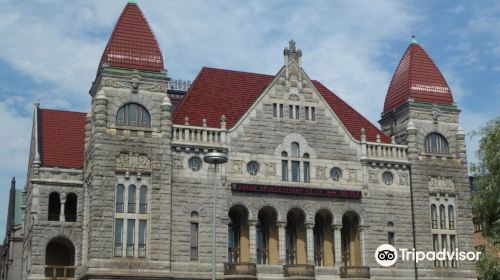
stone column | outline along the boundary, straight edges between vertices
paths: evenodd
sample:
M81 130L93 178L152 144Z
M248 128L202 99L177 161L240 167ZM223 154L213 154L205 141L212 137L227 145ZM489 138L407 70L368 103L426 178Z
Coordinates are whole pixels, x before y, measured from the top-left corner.
M279 264L285 264L286 262L286 245L285 243L286 239L285 234L286 221L279 221L277 222L278 230L278 235L279 243L278 241L279 247Z
M361 266L365 266L365 246L364 233L368 227L366 226L361 226L361 224L358 228L359 233L358 231L360 242L360 256Z
M256 263L257 260L256 255L256 226L258 222L258 220L248 220L249 228L249 239L250 243L249 250L250 250L249 255L249 262L252 263Z
M313 265L314 265L314 253L315 255L314 248L314 232L313 234L314 223L305 223L306 230L307 246L307 263Z
M65 221L65 205L66 199L64 198L66 197L61 197L60 202L60 216L59 221ZM62 196L62 194L60 195Z
M335 267L340 267L342 264L341 242L341 234L342 224L334 224L332 225L334 232L334 247L335 257L334 255L335 263Z

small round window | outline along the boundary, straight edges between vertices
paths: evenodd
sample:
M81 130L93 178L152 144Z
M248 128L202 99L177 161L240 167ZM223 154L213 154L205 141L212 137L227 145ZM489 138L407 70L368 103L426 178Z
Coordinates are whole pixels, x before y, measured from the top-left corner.
M340 168L336 167L335 167L330 170L330 174L331 178L335 181L339 181L342 177L342 170Z
M199 171L201 169L202 163L201 159L198 157L191 157L188 162L189 168L194 171Z
M249 161L247 165L247 171L250 175L254 176L258 174L259 170L260 167L258 162L256 161Z
M387 171L382 174L382 178L383 182L387 185L391 185L393 182L393 174L390 172Z

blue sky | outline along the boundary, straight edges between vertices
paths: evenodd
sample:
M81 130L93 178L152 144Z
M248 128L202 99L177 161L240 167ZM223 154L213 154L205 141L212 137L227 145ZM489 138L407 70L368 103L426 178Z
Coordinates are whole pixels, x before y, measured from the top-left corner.
M268 1L204 1L186 0L154 1L137 1L148 19L163 49L169 76L176 79L193 79L202 66L208 66L271 74L276 73L283 64L282 51L292 37L303 52L303 66L310 77L321 81L375 123L379 120L386 91L393 73L413 34L438 65L451 87L455 100L462 111L461 124L467 133L484 125L488 120L500 115L500 1ZM34 99L39 98L43 108L87 111L90 103L88 92L104 47L115 23L127 1L61 1L46 0L30 1L0 0L0 120L0 224L0 229L4 229L10 180L13 175L17 178L18 188L23 188L25 183ZM478 138L467 137L469 160L474 161ZM0 230L2 241L4 232Z

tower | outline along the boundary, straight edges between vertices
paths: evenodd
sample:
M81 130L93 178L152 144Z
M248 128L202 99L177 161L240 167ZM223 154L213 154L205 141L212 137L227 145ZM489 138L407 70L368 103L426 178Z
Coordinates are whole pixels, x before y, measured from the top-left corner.
M414 249L421 251L436 251L447 250L472 251L472 215L468 202L470 198L468 188L467 164L463 129L460 127L458 119L460 111L454 101L451 90L439 69L420 44L413 39L404 54L395 72L388 90L380 123L383 131L389 136L393 137L397 143L408 145L408 158L411 164L411 181ZM415 267L418 275L427 275L466 278L473 278L473 263L468 261L429 261L420 263Z
M143 278L150 273L168 273L169 253L171 162L170 142L171 126L170 116L171 104L167 94L167 76L164 67L162 54L150 26L136 3L129 1L120 16L102 56L95 80L89 92L92 100L91 108L86 118L84 164L84 207L83 238L78 275L85 275L87 279L106 278L119 272L122 277L131 277L141 269Z

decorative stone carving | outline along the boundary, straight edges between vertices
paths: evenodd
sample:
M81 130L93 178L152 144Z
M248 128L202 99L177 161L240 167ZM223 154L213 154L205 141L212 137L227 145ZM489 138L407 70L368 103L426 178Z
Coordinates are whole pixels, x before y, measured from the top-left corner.
M408 182L409 178L408 174L404 173L399 173L399 185L408 185Z
M158 83L151 85L147 85L140 88L143 89L147 91L154 92L167 92L167 85Z
M134 153L120 153L120 155L116 157L115 164L116 168L119 169L131 170L140 169L147 169L145 170L151 169L151 161L147 155Z
M300 99L298 98L300 97L295 94L292 94L289 96L289 100L295 101L299 101Z
M326 173L327 167L325 166L315 166L316 170L316 178L321 179L327 180L326 179Z
M231 173L234 174L239 174L243 173L243 168L242 170L243 162L242 160L231 160Z
M445 192L453 192L455 191L454 187L454 183L452 178L441 177L437 177L429 176L429 180L428 185L430 193L431 192L436 192L440 193Z
M122 88L131 88L132 86L132 84L128 82L116 81L118 80L112 79L104 79L101 84L103 87Z
M371 183L375 183L373 184L379 183L378 172L374 171L369 171L369 182Z
M347 181L357 181L357 170L355 169L347 169L348 173Z
M276 174L276 164L271 162L265 162L264 165L264 172L266 176L275 176Z
M183 163L184 157L179 155L173 155L173 168L176 169L182 169L184 168Z

